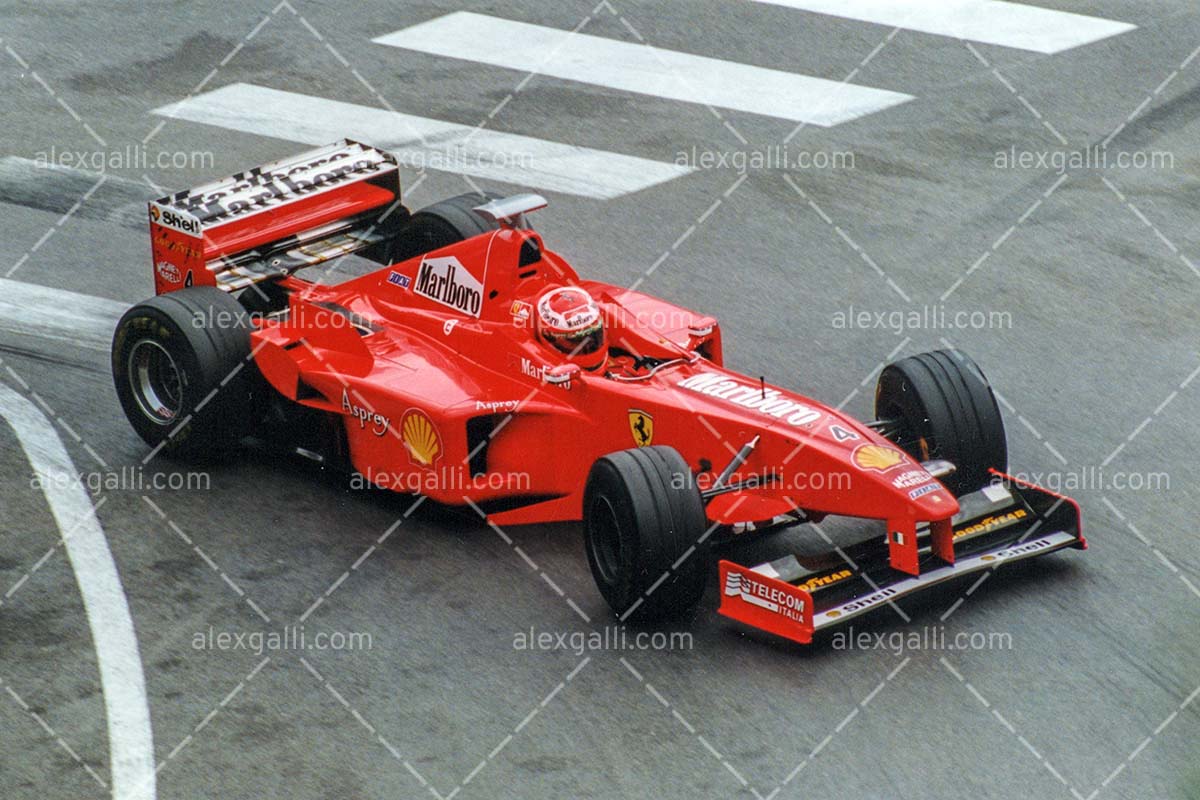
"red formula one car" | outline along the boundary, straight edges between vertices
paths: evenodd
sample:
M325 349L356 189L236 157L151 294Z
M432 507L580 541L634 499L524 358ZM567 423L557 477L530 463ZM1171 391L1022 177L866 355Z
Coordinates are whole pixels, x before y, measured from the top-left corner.
M156 296L125 314L113 339L112 362L117 392L133 428L154 448L181 458L229 449L247 436L280 442L313 459L347 468L376 486L423 493L444 504L473 504L499 525L582 520L588 561L601 593L621 619L650 620L684 612L699 603L713 558L740 539L837 515L873 521L878 535L819 556L793 555L761 565L719 561L720 613L802 643L818 632L902 596L963 575L1068 547L1084 548L1076 503L1006 476L1006 439L999 409L984 375L963 353L938 350L887 365L878 379L874 421L863 423L811 399L725 368L717 320L638 292L580 277L524 220L546 202L536 195L456 197L412 213L402 205L397 165L390 154L345 140L149 204ZM344 264L377 264L335 284L326 279Z

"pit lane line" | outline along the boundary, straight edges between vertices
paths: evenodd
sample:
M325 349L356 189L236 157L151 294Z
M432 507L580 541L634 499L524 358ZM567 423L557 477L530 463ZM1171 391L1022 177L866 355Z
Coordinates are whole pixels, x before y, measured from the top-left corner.
M64 547L77 582L93 640L105 706L110 756L111 797L115 800L156 800L156 783L153 742L143 668L134 626L115 562L91 502L83 487L71 480L77 474L73 462L49 420L32 403L6 384L0 381L0 417L12 428L34 472L43 476L42 489L55 522L64 536Z

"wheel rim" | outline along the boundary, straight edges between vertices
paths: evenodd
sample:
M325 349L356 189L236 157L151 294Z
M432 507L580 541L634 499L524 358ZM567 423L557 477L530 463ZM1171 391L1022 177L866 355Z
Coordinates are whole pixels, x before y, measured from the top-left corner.
M157 340L143 339L134 344L128 357L127 370L130 385L135 399L144 416L161 425L169 424L179 417L182 407L183 385L180 371L170 353Z
M589 546L594 562L601 577L606 584L613 585L617 584L621 561L621 552L620 529L615 510L607 498L598 497L593 501L589 516Z
M914 424L905 410L895 404L890 404L877 410L877 416L881 419L898 420L900 424L888 437L900 448L919 461L924 461L929 459L931 451L931 443Z

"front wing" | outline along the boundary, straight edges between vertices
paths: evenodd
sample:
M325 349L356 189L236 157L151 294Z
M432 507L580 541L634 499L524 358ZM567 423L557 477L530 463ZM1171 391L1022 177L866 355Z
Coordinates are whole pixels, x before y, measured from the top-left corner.
M1067 548L1086 549L1087 544L1082 535L1079 509L1075 501L999 473L995 484L959 498L960 512L953 519L954 564L933 554L927 525L918 527L920 575L912 576L889 567L886 547L870 541L837 552L837 561L808 569L793 555L751 567L721 560L719 570L721 593L720 614L800 643L810 643L815 633L833 627L901 598L967 575Z

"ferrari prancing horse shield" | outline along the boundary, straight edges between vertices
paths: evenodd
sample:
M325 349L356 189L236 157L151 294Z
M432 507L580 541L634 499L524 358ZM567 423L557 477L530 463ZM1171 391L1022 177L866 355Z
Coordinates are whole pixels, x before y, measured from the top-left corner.
M652 442L654 429L652 416L640 410L631 409L628 413L630 427L635 443L638 447L649 446Z

